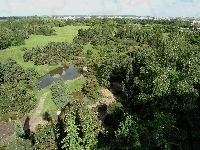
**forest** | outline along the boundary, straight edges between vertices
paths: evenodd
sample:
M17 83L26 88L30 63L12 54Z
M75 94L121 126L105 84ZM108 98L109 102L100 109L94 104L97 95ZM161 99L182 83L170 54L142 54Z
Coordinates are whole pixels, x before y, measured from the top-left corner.
M33 16L20 19L9 18L0 22L0 125L14 121L11 137L5 142L0 143L0 150L12 150L16 149L31 150L41 150L45 149L54 150L92 150L96 149L103 150L117 149L128 150L153 150L157 149L170 150L185 150L198 149L200 145L200 132L199 128L200 118L200 32L187 21L179 19L175 20L160 20L117 18L112 19L108 18L104 19L99 18L68 20ZM87 65L87 72L79 78L68 82L60 79L44 89L38 89L38 79L49 71L67 64L81 69ZM43 110L39 115L42 123L32 120L42 98L46 94ZM29 39L32 43L28 45ZM27 123L27 118L31 119ZM26 124L31 127L26 128Z

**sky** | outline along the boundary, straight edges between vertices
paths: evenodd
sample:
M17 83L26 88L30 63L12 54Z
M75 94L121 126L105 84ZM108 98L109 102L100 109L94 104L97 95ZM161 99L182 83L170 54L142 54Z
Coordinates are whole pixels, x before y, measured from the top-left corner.
M31 16L36 15L40 16L45 15L132 15L143 16L166 17L200 17L200 0L0 0L0 16Z

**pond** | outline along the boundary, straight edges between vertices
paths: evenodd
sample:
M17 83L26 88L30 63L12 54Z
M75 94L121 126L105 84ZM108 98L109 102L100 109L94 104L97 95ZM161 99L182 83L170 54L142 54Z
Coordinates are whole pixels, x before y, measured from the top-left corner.
M44 76L40 78L39 79L39 84L38 88L41 89L42 89L48 86L54 82L58 81L61 77L64 80L71 80L76 78L80 76L81 75L80 70L76 68L73 66L63 66L65 67L60 67L55 69L51 71L47 74Z

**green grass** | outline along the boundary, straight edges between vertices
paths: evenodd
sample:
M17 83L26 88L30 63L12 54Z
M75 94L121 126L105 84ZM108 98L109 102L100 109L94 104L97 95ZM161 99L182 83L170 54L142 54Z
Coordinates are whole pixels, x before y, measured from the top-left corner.
M41 76L56 68L60 66L60 65L51 66L45 65L41 65L37 66L32 62L25 62L23 61L23 57L24 51L21 51L22 46L23 47L30 48L37 46L41 46L40 47L44 46L50 42L64 42L64 41L68 42L72 42L73 38L77 35L78 31L78 29L82 28L85 29L90 28L87 26L66 26L64 27L57 27L53 28L56 30L56 35L49 36L37 35L30 35L29 39L25 40L25 45L17 46L12 46L4 50L0 50L0 61L4 61L9 57L13 58L18 63L26 69L29 68L34 68L38 71L40 76Z
M98 52L98 50L94 49L91 44L87 43L89 44L84 45L83 50L84 48L83 52L86 53L88 49L89 50L92 50L94 54Z
M31 117L32 115L35 111L35 110L37 107L39 103L41 97L45 92L49 91L51 86L50 85L41 90L35 91L35 97L37 101L36 103L38 104L35 106L35 109L31 110L29 114Z
M52 93L48 94L45 100L43 109L42 110L40 114L41 115L42 115L46 112L50 112L48 113L52 114L54 113L52 112L56 112L54 111L58 110L58 108L54 102L52 100L52 94L50 94Z
M81 78L78 80L76 80L72 82L68 83L67 82L68 88L68 93L70 94L75 91L78 90L80 90L82 86L86 83L86 78Z
M58 110L58 108L52 100L52 94L50 94L52 93L48 94L45 100L43 109L42 110L40 115L42 116L45 112L49 112L52 115L56 113L54 112ZM82 86L86 83L86 78L82 78L78 80L76 80L74 81L67 84L68 83L66 83L68 86L68 90L69 94L70 94L75 91L78 90L80 90ZM38 100L39 103L39 100L43 93L44 93L50 89L50 86L48 86L37 93L36 97Z

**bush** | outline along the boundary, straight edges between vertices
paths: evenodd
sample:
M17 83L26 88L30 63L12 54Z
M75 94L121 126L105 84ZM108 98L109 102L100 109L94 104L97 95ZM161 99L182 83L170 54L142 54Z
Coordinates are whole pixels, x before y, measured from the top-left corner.
M25 47L22 47L21 50L22 51L26 51L29 50Z
M16 149L23 150L33 150L31 141L25 139L19 138L14 139L13 141L9 142L6 148L4 149L7 150L18 150Z
M114 102L110 104L107 109L107 114L105 118L105 123L110 126L114 126L118 124L121 117L122 117L123 113L123 107L121 103L117 102Z
M114 114L119 115L123 113L123 107L121 103L117 102L115 102L111 103L108 107L107 112L109 114Z
M54 134L58 133L55 131L56 129L55 125L53 123L52 125L48 124L44 126L40 125L37 126L36 129L34 136L34 142L35 140L34 149L39 149L44 150L42 149L54 150L58 149L56 141L57 142L58 142L56 138L56 136L59 136Z
M86 82L86 84L82 87L82 91L84 95L85 94L88 98L95 100L93 101L97 101L98 97L99 99L100 94L99 90L99 86L98 82L96 78L90 78L92 79L88 79Z

